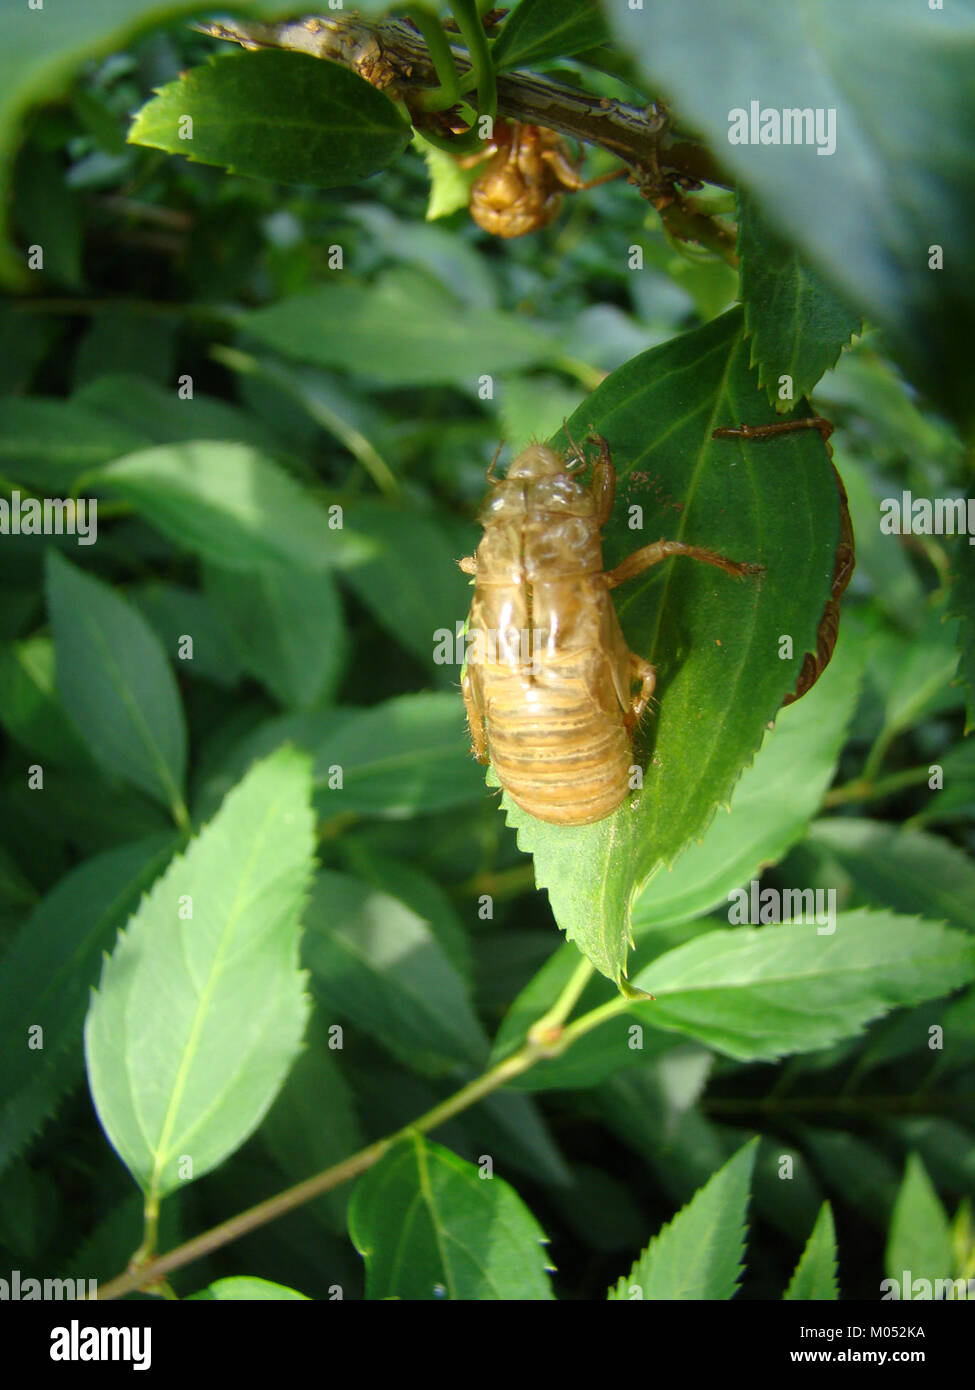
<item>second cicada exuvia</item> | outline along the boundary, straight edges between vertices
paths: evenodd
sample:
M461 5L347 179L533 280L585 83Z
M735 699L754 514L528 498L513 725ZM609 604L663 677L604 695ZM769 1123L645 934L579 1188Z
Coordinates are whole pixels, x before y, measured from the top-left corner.
M628 648L609 594L613 588L668 557L682 556L720 568L737 580L762 569L677 540L661 540L637 550L613 570L603 569L601 531L612 512L616 475L605 439L593 437L600 451L587 486L576 475L585 462L577 448L572 462L547 445L532 445L515 458L503 480L489 475L491 490L479 514L485 532L475 555L459 562L463 571L476 576L462 686L474 753L481 763L492 762L500 782L520 808L541 820L560 825L586 825L606 818L622 803L632 786L633 733L652 696L656 676L650 662Z
M469 207L473 220L486 231L503 238L519 237L549 225L559 215L565 191L581 191L619 177L625 170L619 169L591 180L583 178L565 140L553 130L508 120L498 120L495 124L493 137L484 151L462 161L468 168L487 158L491 162L472 184Z

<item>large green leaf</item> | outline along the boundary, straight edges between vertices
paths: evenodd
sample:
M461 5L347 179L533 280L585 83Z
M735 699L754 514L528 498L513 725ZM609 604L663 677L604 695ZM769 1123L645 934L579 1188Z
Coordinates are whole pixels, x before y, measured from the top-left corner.
M269 1107L299 1049L307 1012L304 974L297 969L299 918L313 865L313 827L308 759L293 750L282 750L253 769L184 854L176 858L131 919L106 963L84 1027L89 1086L104 1132L148 1198L156 1199L215 1167L254 1130Z
M633 904L634 930L661 926L698 915L726 902L728 893L780 859L801 835L830 783L857 700L860 674L860 653L843 647L842 643L828 670L808 694L779 713L752 766L745 770L734 791L728 814L720 809L700 842L689 845L671 871L660 869Z
M824 1300L835 1301L838 1297L836 1237L831 1207L824 1202L815 1225L783 1297L787 1301Z
M877 1227L885 1230L896 1195L898 1180L897 1170L877 1144L841 1130L822 1128L809 1125L794 1125L796 1137L813 1162L824 1184L841 1200Z
M356 534L374 546L373 552L343 570L342 578L396 642L417 657L441 685L457 686L460 676L459 664L436 664L437 632L455 633L457 622L462 622L470 599L469 582L456 565L461 553L439 516L369 500L349 506L348 519Z
M261 1140L288 1181L294 1184L358 1151L365 1143L357 1117L352 1093L339 1064L341 1052L319 1014L312 1013L304 1047L259 1132ZM344 1235L349 1190L343 1185L308 1204L305 1210L322 1220L325 1227Z
M975 944L969 934L929 922L886 912L860 911L838 915L833 933L809 923L785 923L756 929L744 927L710 932L658 958L635 976L634 985L655 995L654 1002L634 1004L630 1010L650 1026L680 1030L738 1059L772 1058L795 1052L808 1052L860 1033L868 1022L893 1008L940 996L975 978Z
M49 490L61 496L70 496L76 479L88 469L102 465L143 446L149 439L137 427L105 418L84 404L54 398L6 399L0 421L0 468L5 476L40 490Z
M11 736L36 759L62 765L90 766L87 751L58 698L55 686L55 659L53 642L47 637L35 636L25 640L0 646L0 721Z
M763 219L758 203L746 193L738 193L739 226L738 249L741 260L741 298L745 307L746 332L750 340L752 362L773 405L780 411L790 410L794 401L809 394L825 371L833 367L841 351L861 329L862 317L845 306L818 273L806 264L791 242L779 236ZM791 379L787 391L779 381L784 375Z
M57 98L68 86L72 73L89 59L120 50L152 25L169 25L201 12L198 0L86 0L83 5L64 0L52 0L38 8L13 2L0 8L0 193L5 194L17 145L20 123L31 106ZM230 0L221 8L226 12L272 18L302 10L290 0ZM26 278L22 257L2 240L0 244L0 279L10 282ZM376 10L374 0L364 0L358 8Z
M249 1303L257 1301L308 1301L308 1296L289 1287L257 1277L245 1276L236 1276L217 1280L198 1293L188 1295L186 1301L245 1301Z
M474 393L482 376L511 371L558 356L556 342L530 322L511 314L465 305L423 277L386 274L372 285L329 283L242 316L239 324L248 336L284 355L326 367L337 367L387 385L424 385L432 383L459 383Z
M936 1115L915 1114L892 1118L885 1123L884 1129L908 1153L913 1152L919 1157L932 1180L940 1191L951 1193L962 1192L970 1196L975 1195L975 1143L970 1127ZM964 1067L970 1066L971 1042L968 1038L969 1048L958 1048L958 1059ZM946 1033L951 1026L948 1009L945 1013ZM975 1012L969 999L969 1013L975 1016ZM944 1061L946 1053L942 1050L938 1062ZM960 1041L956 1031L953 1041Z
M268 719L238 742L206 783L197 813L205 813L254 760L288 741L314 755L315 810L326 818L354 815L400 818L439 811L478 801L484 793L479 767L470 757L456 694L426 691L392 698L368 709L334 708L316 709Z
M193 161L223 166L230 171L281 182L324 187L351 184L387 167L408 146L413 130L388 97L346 67L304 54L267 49L219 55L205 66L188 70L176 81L159 90L135 117L128 140L186 156Z
M491 47L493 64L498 71L533 66L549 58L565 57L596 46L607 38L606 24L595 0L522 0L507 18L499 35Z
M231 634L209 597L197 590L163 582L150 582L129 591L129 596L139 607L159 634L169 655L180 663L178 669L228 688L234 687L243 675ZM192 648L185 641L191 638Z
M739 309L704 327L637 357L606 379L568 423L573 436L584 435L591 424L609 440L618 474L617 506L604 535L607 568L659 536L678 538L766 568L764 574L741 581L681 557L658 566L623 586L617 608L629 646L657 666L659 709L644 720L636 755L645 768L642 794L627 798L613 815L590 827L555 827L534 819L502 799L521 848L534 854L537 883L548 890L557 922L602 972L618 980L625 971L631 902L658 866L671 863L690 839L701 836L753 754L785 694L794 686L805 652L814 647L818 623L830 589L839 524L836 483L818 431L807 431L749 444L710 438L714 427L775 420L750 368ZM643 531L628 529L629 507L643 506ZM781 635L792 637L792 659L779 659Z
M750 1182L758 1140L752 1141L739 1150L653 1239L629 1271L608 1293L609 1300L727 1300L734 1296L743 1267Z
M48 406L57 404L83 409L106 421L115 423L119 430L127 429L142 436L138 443L130 443L102 460L92 459L93 464L130 453L143 444L164 444L209 439L247 443L269 453L280 449L281 442L254 413L194 388L192 396L187 396L170 387L162 387L144 377L125 372L101 374L75 392L70 402L44 402Z
M924 1279L932 1282L951 1279L955 1273L948 1218L940 1199L920 1159L913 1153L908 1159L903 1179L891 1216L885 1259L885 1273L902 1290L905 1271L912 1279Z
M54 639L58 689L64 706L97 762L110 777L126 780L160 801L180 817L186 758L186 729L178 688L160 642L137 610L105 583L77 569L52 549L48 552L47 581L48 605Z
M304 959L310 970L315 990L332 1015L346 1019L383 1044L411 1067L430 1074L459 1074L481 1067L488 1053L488 1041L470 1003L466 985L438 943L427 922L403 902L347 875L324 871L317 876L307 915Z
M975 932L975 867L970 856L946 839L928 833L882 822L844 816L814 822L803 847L823 856L824 862L819 877L835 886L842 884L858 899L873 905L888 907L900 913L921 915Z
M975 214L975 168L969 156L970 133L975 124L975 12L969 3L936 9L907 0L786 0L775 8L773 23L766 0L742 0L717 7L712 0L645 0L638 11L625 0L606 0L605 8L619 44L639 62L655 93L662 90L682 119L703 133L722 163L761 203L762 211L851 304L890 330L902 355L924 387L962 419L971 420L975 401L971 388L975 331L975 284L968 272L970 230ZM820 111L834 117L835 149L822 155L814 144L758 143L759 130L748 131L757 143L730 143L735 111L751 114L752 104L764 110ZM943 269L928 266L934 245L943 248Z
M483 1172L418 1134L392 1149L357 1183L350 1206L349 1229L351 1239L366 1261L366 1295L368 1299L449 1300L550 1300L554 1297L546 1271L545 1234L515 1191L499 1176L484 1177Z
M396 816L427 813L472 802L482 795L480 771L470 756L456 696L452 693L426 692L392 698L368 710L360 711L316 747L316 805L324 815L348 813ZM331 785L328 768L336 766L342 769L342 787Z
M103 955L110 948L115 932L171 856L174 846L170 835L137 841L92 857L63 878L39 904L9 946L0 963L0 1046L4 1058L2 1118L0 1122L0 1170L35 1132L82 1075L82 1030L91 987L96 983ZM42 1048L31 1044L31 1028L43 1029Z
M260 564L283 563L318 569L361 554L363 549L347 539L342 527L330 525L330 512L271 460L244 444L213 440L165 445L136 452L85 475L85 483L110 490L132 504L148 522L176 544L228 568L246 570Z
M333 691L345 664L347 641L338 592L331 573L283 565L256 565L250 572L232 571L211 565L205 569L206 592L229 629L241 663L287 708L306 708L326 699Z

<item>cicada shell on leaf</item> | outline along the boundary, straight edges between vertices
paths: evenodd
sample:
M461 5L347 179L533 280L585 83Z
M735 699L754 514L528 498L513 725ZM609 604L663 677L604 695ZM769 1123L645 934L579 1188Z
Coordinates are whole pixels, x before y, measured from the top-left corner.
M603 569L601 531L612 512L616 475L605 439L594 436L599 451L588 486L577 475L583 456L571 462L548 445L532 445L514 459L504 480L488 477L492 487L479 515L485 531L475 555L459 562L476 580L468 627L468 648L462 686L474 753L481 762L491 761L500 782L518 806L540 820L559 825L587 825L609 816L630 793L634 731L646 710L656 682L652 664L627 646L610 595L611 589L671 556L683 556L717 567L737 579L762 569L677 540L662 540L640 548L610 572Z

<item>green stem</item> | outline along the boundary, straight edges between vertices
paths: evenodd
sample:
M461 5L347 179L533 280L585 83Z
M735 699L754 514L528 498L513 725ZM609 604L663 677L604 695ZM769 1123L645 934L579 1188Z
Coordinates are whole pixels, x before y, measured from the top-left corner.
M433 10L422 4L411 4L406 12L426 42L430 57L441 85L439 89L427 91L420 94L417 104L424 110L432 111L448 109L457 104L460 99L459 76L454 62L449 40L438 18Z
M570 375L574 376L587 391L595 390L608 375L604 370L596 368L580 359L567 355L560 355L553 361L553 365Z
M634 1003L634 999L620 995L610 1001L585 1014L563 1029L560 1042L559 1053L566 1050L581 1036L610 1019L628 1011Z
M479 115L490 115L493 121L497 113L497 90L496 77L487 39L474 0L451 0L451 7L469 52L476 81Z
M100 1288L98 1300L112 1300L155 1283L173 1271L195 1261L355 1177L374 1165L394 1144L414 1134L429 1132L514 1079L542 1060L560 1055L577 1039L615 1013L624 1012L628 1002L622 998L589 1012L561 1031L557 1037L533 1038L543 1020L567 1016L592 973L588 962L581 962L552 1008L531 1029L522 1047L408 1124L336 1164L241 1213L159 1257L152 1258L135 1269L135 1257L128 1270ZM148 1248L145 1240L137 1255Z
M582 957L565 987L551 1008L532 1024L527 1036L530 1042L543 1044L551 1040L554 1034L565 1035L563 1025L591 979L595 969L587 958Z
M929 767L916 767L891 774L886 777L875 780L870 779L866 773L850 782L827 792L823 800L823 807L830 808L847 804L881 799L907 787L917 785L927 780L930 774Z
M531 862L499 870L488 870L477 873L448 889L451 897L461 899L486 895L499 900L510 899L535 888L534 867Z
M217 344L210 347L210 356L236 373L254 375L274 385L297 401L312 419L340 441L358 461L380 492L393 498L399 495L400 487L398 480L387 462L370 441L358 430L315 396L312 391L304 389L294 381L292 374L278 370L271 365L239 349Z
M467 131L453 133L448 136L442 134L427 123L414 120L414 125L426 141L449 154L454 155L479 152L484 144L473 123ZM471 110L471 116L463 115L463 119L473 120L476 115L472 108L465 108Z

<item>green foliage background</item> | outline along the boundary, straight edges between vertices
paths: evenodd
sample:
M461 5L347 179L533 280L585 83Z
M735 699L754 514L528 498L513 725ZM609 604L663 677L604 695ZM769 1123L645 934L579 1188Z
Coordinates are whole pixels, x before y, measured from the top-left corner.
M971 143L973 7L911 26L908 2L818 3L818 39L796 31L798 4L770 26L766 6L521 0L496 39L495 62L636 105L667 100L679 133L709 141L738 190L705 189L724 227L737 219L740 273L715 254L672 238L635 187L620 181L571 197L554 227L514 242L493 242L452 205L442 152L410 144L405 111L344 70L294 53L228 51L184 22L198 5L101 0L66 18L54 8L0 18L0 182L9 192L0 313L0 496L98 496L98 539L0 535L0 1055L0 1262L27 1275L112 1278L146 1237L161 1251L396 1132L531 1044L531 1026L565 999L593 1018L564 1049L391 1148L365 1173L171 1276L184 1298L573 1298L878 1298L881 1278L974 1276L975 821L973 553L963 539L881 535L880 499L971 492L972 289L961 270L975 196ZM501 800L469 756L456 667L434 661L435 633L463 622L471 592L454 561L476 546L475 512L493 450L556 436L565 423L608 436L621 477L606 563L659 536L680 536L766 567L754 585L672 560L621 591L617 607L630 644L659 667L658 702L641 736L646 789L598 827L545 827ZM759 443L712 440L715 426L768 423L787 410L827 415L859 545L835 660L810 695L781 712L828 597L840 519L828 455L816 431ZM765 105L839 105L837 155L726 145L725 111L761 92ZM763 887L836 890L837 928L729 925L728 896L759 877ZM871 75L843 81L865 41L877 60ZM306 7L250 3L235 12L269 19ZM905 69L938 84L906 103ZM193 160L172 127L194 114ZM944 272L927 268L930 243L944 245ZM795 377L796 400L778 398L781 373Z

